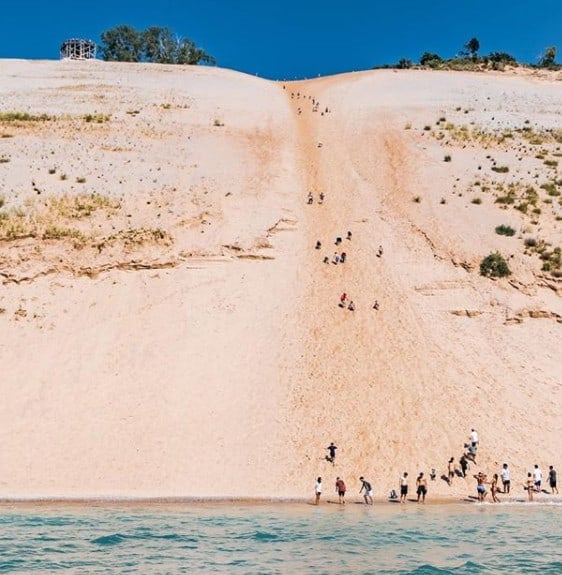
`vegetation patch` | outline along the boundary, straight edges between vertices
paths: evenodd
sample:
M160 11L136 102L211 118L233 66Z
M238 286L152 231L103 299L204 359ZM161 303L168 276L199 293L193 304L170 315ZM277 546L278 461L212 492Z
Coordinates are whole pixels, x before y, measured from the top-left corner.
M31 114L27 112L7 111L5 112L0 112L0 123L6 124L9 123L32 122L43 122L50 121L55 119L55 117L44 114Z
M502 225L498 226L495 228L495 232L500 235L511 236L515 235L516 231L516 230L509 226L506 226L502 224Z
M503 256L498 252L494 252L485 257L480 264L480 272L483 277L505 277L511 274L511 272L507 263Z

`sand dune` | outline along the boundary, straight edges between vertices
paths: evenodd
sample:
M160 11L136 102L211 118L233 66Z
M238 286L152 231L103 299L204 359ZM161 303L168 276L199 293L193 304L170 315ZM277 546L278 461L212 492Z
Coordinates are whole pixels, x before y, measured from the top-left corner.
M0 461L0 497L308 497L318 474L330 485L341 474L354 492L361 473L373 481L379 499L395 488L401 471L445 473L448 457L458 458L473 426L482 440L476 469L492 473L508 461L518 486L533 464L558 466L562 425L561 365L562 285L557 266L562 238L559 160L562 148L560 79L555 75L373 71L282 85L222 69L127 64L1 61L0 163L0 274L3 279L0 350L4 366ZM497 249L506 257L513 275L497 281L479 276L480 260ZM430 496L458 498L473 490L472 481L460 479L451 487L439 479L430 483ZM323 459L330 440L339 445L335 467ZM346 264L322 263L336 251L348 253ZM355 312L337 306L342 291L356 303ZM496 234L499 224L513 227L513 238Z

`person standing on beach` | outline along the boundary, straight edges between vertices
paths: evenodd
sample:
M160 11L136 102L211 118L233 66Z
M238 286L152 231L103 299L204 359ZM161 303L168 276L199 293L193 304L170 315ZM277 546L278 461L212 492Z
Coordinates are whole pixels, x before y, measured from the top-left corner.
M491 485L491 493L492 499L494 503L499 503L500 501L498 497L497 498L498 489L499 491L498 484L499 478L497 473L494 473L492 481L490 485Z
M527 477L526 487L525 488L528 492L528 499L531 503L533 500L533 492L535 488L534 485L534 481L533 476L531 472L528 472Z
M533 472L534 484L536 491L540 492L541 491L542 479L542 472L540 468L535 464Z
M318 476L315 486L315 505L319 505L320 499L322 492L322 478Z
M476 447L478 447L479 443L479 439L478 434L475 429L471 429L471 432L469 436L470 442L472 444Z
M487 494L485 486L486 475L480 471L479 473L473 476L477 481L477 487L478 501L483 503Z
M373 505L372 487L370 483L362 476L359 478L362 483L362 486L359 493L363 492L364 490L364 497L365 503L369 505Z
M454 457L451 457L449 461L448 462L448 484L451 486L455 474Z
M399 481L400 493L400 503L405 503L408 491L408 473L404 472Z
M418 476L416 481L417 493L417 502L419 503L421 497L421 502L425 504L425 500L427 492L427 480L424 476L424 472L420 472Z
M346 486L344 480L337 476L335 485L336 489L336 493L338 494L339 499L339 503L345 505L345 500Z
M508 464L504 462L501 472L501 476L503 489L503 493L505 494L509 494L510 492L510 472L508 468Z
M553 495L556 492L557 495L559 493L557 487L557 475L556 471L551 464L549 467L548 481Z

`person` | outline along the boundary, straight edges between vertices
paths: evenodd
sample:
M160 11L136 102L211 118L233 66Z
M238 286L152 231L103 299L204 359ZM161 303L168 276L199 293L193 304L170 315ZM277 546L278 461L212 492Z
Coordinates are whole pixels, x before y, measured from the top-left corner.
M379 305L378 300L375 300L375 302L373 306L373 309L378 310L379 310Z
M341 244L342 242L342 238L338 236L337 238L336 236L335 246L336 244L336 246Z
M499 492L498 484L499 478L497 473L494 473L492 481L490 485L491 485L491 493L492 499L494 503L499 503L500 501L498 497L497 496L498 490Z
M540 468L535 463L533 472L534 484L536 491L540 492L541 490L542 478L542 472Z
M328 264L329 264L329 257L327 256L325 256L323 260L323 263Z
M323 202L325 198L325 195L322 191L319 196L319 202L320 204L323 203ZM321 147L321 145L318 146Z
M333 465L335 462L335 458L337 447L332 441L329 446L326 448L329 452L329 456L326 456L326 460L332 463Z
M404 472L399 481L400 491L400 503L405 503L408 491L408 473Z
M347 298L347 296L346 292L343 292L340 297L340 307L345 307L345 303Z
M461 468L461 472L463 477L466 477L466 472L468 468L468 461L465 455L463 454L460 459L459 462Z
M349 303L348 308L349 311L355 311L355 305L352 299Z
M452 485L452 482L455 474L454 457L453 458L452 456L448 462L448 481L449 485Z
M315 248L316 249L321 249L321 242L319 239L316 243Z
M477 481L477 487L478 501L483 503L487 494L485 486L486 475L481 472L473 476Z
M427 481L425 477L423 472L420 472L416 480L417 492L417 502L419 503L421 497L422 503L425 503L425 500L427 492Z
M315 486L315 505L319 505L320 499L322 492L322 478L318 476Z
M528 492L528 499L529 501L533 501L534 481L533 477L531 472L528 472L527 477L526 487L525 488Z
M333 258L333 262L336 266L339 263L340 259L340 257L337 252L334 252Z
M313 203L313 195L310 191L307 198L307 202L309 205Z
M501 474L502 483L503 489L503 493L505 494L509 494L510 492L510 472L508 468L508 464L504 463L502 467Z
M346 238L347 240L351 240L352 238L352 233L351 231L347 231L347 235Z
M364 497L365 503L369 505L373 505L372 488L371 484L362 476L359 478L362 483L362 486L359 493L361 494L362 491L364 491Z
M557 475L556 471L551 464L549 467L548 479L549 485L551 489L552 494L556 493L557 494L559 493L557 487Z
M477 447L479 443L479 439L478 434L475 429L471 429L471 432L469 436L470 443L475 445Z
M342 252L340 258L341 263L345 263L347 255L346 256L346 252Z
M336 492L338 495L340 505L341 504L345 505L345 500L346 486L344 480L339 477L337 477L335 487L336 485Z
M378 249L377 257L382 257L383 253L383 249L381 244Z
M474 463L476 463L476 458L477 448L475 443L471 443L469 444L465 444L465 446L467 450L465 454L465 457Z

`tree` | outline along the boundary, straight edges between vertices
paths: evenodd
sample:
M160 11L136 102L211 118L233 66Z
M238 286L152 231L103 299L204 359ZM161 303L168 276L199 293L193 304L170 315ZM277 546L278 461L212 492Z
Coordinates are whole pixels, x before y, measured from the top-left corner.
M143 31L138 31L129 26L118 26L101 34L102 43L101 52L104 60L138 62L142 61L165 64L195 64L204 63L215 64L215 59L189 39L177 35L169 28L153 26Z
M517 63L515 58L509 54L504 52L491 52L487 57L489 61L497 63L513 64Z
M101 35L102 44L100 47L101 54L104 60L111 61L140 62L142 58L143 44L141 34L133 27L126 25L121 25L104 32Z
M408 69L412 67L413 63L411 60L405 58L401 58L398 62L396 66L396 68L401 69Z
M539 61L538 66L542 68L551 68L556 66L556 61L555 63L557 51L556 47L550 47L545 50Z
M436 53L425 52L420 59L420 65L424 66L435 67L439 65L439 64L443 62L442 58Z
M477 38L473 36L464 46L464 53L468 59L477 60L477 54L480 48L480 44Z

